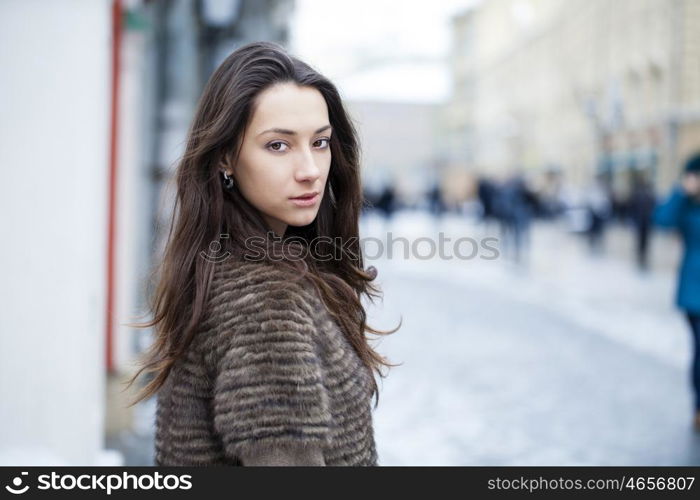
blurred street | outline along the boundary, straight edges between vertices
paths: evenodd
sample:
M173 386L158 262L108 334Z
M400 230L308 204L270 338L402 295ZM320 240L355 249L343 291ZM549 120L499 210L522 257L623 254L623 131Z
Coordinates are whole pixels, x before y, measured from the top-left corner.
M369 317L371 326L388 330L403 315L404 324L397 334L380 341L379 352L391 354L391 362L405 364L392 370L384 382L376 417L377 439L382 465L700 465L700 436L691 429L691 401L687 368L690 338L682 318L672 307L673 274L668 272L641 276L626 262L610 258L588 259L578 241L546 226L536 227L529 270L517 269L500 260L444 261L394 260L376 261L386 298L380 314ZM414 235L428 228L428 218L400 215L392 226L396 234L412 228ZM448 234L469 230L468 225L447 219L441 227Z

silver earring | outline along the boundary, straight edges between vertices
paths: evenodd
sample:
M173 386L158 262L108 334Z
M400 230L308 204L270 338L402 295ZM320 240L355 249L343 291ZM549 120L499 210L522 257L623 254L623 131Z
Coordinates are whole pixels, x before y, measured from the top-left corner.
M229 191L233 189L234 183L234 182L233 178L229 177L226 172L227 171L222 171L223 177L224 178L223 183L225 189Z

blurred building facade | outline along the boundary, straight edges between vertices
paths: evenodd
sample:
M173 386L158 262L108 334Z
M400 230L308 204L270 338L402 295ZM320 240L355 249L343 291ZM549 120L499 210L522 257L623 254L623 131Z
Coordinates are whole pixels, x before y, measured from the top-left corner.
M410 205L415 205L421 201L440 170L442 164L439 152L437 133L437 123L440 106L436 103L418 102L347 100L347 108L357 128L362 149L362 176L363 184L367 191L376 194L388 185L395 190L398 201Z
M623 197L629 187L631 171L643 170L658 190L665 190L677 177L684 157L700 147L700 1L685 0L489 0L453 17L452 72L455 90L442 116L449 136L450 162L478 172L502 172L514 167L540 173L555 164L573 184L583 185L601 172L616 193Z

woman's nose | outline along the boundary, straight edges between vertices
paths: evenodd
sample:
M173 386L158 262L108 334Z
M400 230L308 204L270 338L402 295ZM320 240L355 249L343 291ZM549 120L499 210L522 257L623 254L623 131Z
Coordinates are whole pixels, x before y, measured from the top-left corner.
M313 151L307 149L303 152L296 170L295 175L297 181L301 181L314 180L319 177L321 172L318 163L319 159L314 157Z

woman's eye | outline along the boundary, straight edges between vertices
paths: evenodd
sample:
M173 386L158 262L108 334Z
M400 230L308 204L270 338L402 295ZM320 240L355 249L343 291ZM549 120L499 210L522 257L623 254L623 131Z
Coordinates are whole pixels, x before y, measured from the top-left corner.
M267 148L277 152L284 151L286 150L281 148L283 147L287 147L286 143L281 142L277 141L279 142L273 142L267 145Z
M325 138L324 138L316 141L314 144L319 144L317 143L323 142L324 144L322 145L316 146L322 149L325 149L329 144L329 139Z
M268 144L266 147L268 149L275 152L282 152L286 151L289 147L285 142L276 141ZM314 146L320 149L326 149L329 145L329 138L322 138L314 142Z

